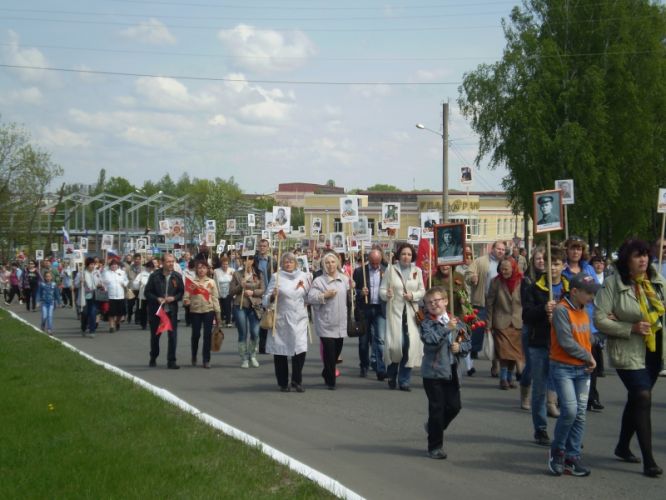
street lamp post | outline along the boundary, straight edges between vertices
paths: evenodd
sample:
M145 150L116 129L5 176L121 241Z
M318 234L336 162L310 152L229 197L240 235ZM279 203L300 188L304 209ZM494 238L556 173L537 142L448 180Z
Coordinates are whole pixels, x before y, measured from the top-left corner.
M448 103L444 102L442 106L443 124L443 130L441 133L427 127L420 123L416 124L417 129L426 130L435 134L442 138L442 221L444 223L448 223L449 218L448 215L448 162L448 113L449 115Z

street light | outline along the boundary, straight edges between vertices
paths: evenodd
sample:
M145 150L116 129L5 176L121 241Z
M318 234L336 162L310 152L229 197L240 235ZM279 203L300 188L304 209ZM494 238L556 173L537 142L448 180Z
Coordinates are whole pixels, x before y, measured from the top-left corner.
M429 128L420 123L416 123L416 128L428 131L437 135L442 139L442 223L448 223L448 142L448 103L443 103L443 132L439 132Z

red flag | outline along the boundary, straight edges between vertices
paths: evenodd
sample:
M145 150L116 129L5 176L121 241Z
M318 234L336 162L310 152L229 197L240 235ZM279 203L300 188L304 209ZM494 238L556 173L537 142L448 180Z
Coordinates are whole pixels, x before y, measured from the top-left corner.
M157 312L156 311L156 316L160 318L160 322L156 331L156 335L160 335L165 331L173 331L173 327L172 323L168 314L164 309L163 305L160 305Z
M206 301L210 301L210 293L205 288L200 286L193 282L190 278L186 277L185 280L185 290L191 295L201 295Z
M419 243L417 254L416 265L422 269L422 274L425 286L427 287L428 277L434 266L435 261L434 250L433 246L431 244L429 239L422 238Z

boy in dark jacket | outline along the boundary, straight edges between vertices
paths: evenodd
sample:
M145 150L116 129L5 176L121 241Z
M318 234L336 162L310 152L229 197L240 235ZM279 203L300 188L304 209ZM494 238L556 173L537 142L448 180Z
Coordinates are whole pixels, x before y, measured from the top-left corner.
M553 300L549 300L548 276L544 273L538 280L528 287L522 298L523 304L522 318L528 329L528 346L532 377L532 391L531 408L535 442L540 446L550 446L550 439L547 433L547 412L546 408L549 374L549 355L551 319L554 308L563 295L569 292L569 282L561 275L564 265L564 252L558 248L552 248L551 253L551 276L553 292ZM551 404L555 405L557 399L555 394L552 390Z
M424 346L421 370L424 388L428 399L429 418L427 423L428 443L428 456L434 459L444 459L448 456L443 450L443 433L461 409L460 388L457 370L457 358L466 356L471 350L471 341L463 324L454 317L450 318L446 310L448 303L447 291L440 287L433 287L425 293L424 301L428 313L427 318L420 324L420 336Z

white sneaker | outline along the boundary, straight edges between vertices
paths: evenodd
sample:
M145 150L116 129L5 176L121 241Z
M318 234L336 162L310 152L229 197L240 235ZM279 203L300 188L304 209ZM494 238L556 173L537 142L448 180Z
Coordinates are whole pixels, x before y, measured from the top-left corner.
M241 364L241 368L245 369L249 368L249 363L247 359L244 359Z
M662 370L659 374L659 376L664 377L666 377L666 369Z
M251 357L250 362L252 367L256 368L260 366L258 361L255 356Z

